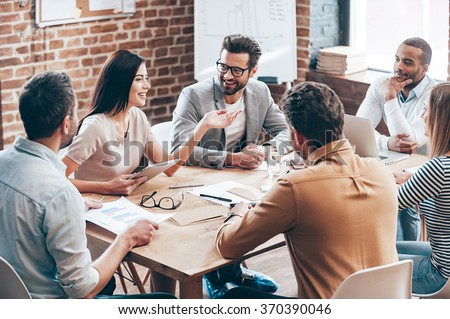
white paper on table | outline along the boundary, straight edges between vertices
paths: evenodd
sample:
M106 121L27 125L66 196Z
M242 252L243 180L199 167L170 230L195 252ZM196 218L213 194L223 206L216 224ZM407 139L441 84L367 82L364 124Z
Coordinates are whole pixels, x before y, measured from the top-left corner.
M421 166L414 166L416 167L412 167L404 169L404 172L407 172L413 174L418 171Z
M226 181L219 183L201 187L198 187L188 192L192 194L200 197L200 193L201 194L205 194L214 196L219 197L231 199L231 202L227 202L207 197L201 197L202 198L228 207L230 203L249 202L249 200L245 198L229 192L227 191L235 187L245 187L245 185L234 181Z
M165 213L157 214L153 213L136 205L124 197L119 199L111 202L105 202L102 208L96 209L92 209L86 212L85 219L117 234L123 231L127 226L140 219L149 219L159 223L170 218L174 215Z

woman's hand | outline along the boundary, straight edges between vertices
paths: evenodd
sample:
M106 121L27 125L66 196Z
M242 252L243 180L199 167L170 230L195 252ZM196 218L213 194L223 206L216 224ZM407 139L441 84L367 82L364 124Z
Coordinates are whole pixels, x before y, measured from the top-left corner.
M106 186L107 194L116 195L128 195L138 186L146 181L147 177L143 177L132 179L133 174L129 174L125 175L121 175L107 182L106 181Z
M412 175L411 173L407 172L393 172L393 173L396 183L400 185L406 182Z
M221 110L217 110L211 111L205 114L202 120L204 126L205 125L208 129L211 128L223 128L227 127L233 123L237 116L243 112L243 109L232 112L228 112L225 108Z

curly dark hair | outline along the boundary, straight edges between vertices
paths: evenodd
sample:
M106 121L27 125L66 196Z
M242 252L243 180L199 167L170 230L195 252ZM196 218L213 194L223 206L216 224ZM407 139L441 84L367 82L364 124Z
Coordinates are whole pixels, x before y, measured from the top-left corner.
M281 106L284 110L289 124L318 147L320 147L328 143L342 138L344 118L344 108L340 100L333 90L324 84L313 82L301 82L285 92L281 100Z

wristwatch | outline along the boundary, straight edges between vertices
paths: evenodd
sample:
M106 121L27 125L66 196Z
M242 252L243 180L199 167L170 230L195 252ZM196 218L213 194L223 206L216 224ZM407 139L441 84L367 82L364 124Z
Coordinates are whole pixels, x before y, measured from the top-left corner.
M233 217L238 216L236 217L241 217L242 219L242 215L240 214L238 214L234 212L231 210L230 210L227 215L226 219L224 220L224 224L225 223L231 219Z

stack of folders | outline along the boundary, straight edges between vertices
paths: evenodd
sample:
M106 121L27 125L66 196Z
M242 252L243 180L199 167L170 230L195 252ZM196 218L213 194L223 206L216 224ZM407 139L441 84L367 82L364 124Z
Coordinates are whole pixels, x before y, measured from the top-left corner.
M317 71L330 74L339 75L345 75L363 71L367 69L366 60L366 55L363 51L347 46L336 46L334 47L326 48L319 50L318 58L317 63Z

